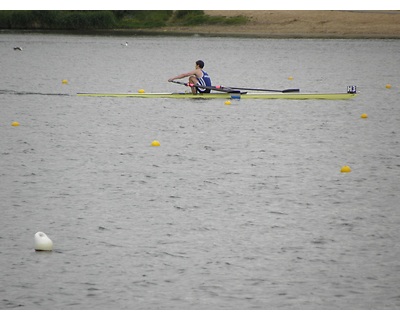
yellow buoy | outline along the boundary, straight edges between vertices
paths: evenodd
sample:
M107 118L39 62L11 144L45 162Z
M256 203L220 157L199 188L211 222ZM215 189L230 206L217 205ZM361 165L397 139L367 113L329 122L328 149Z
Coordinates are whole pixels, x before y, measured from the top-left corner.
M152 140L151 146L160 146L160 142L156 140L154 140L153 142Z
M63 81L62 79L62 84L68 84L68 80L64 79Z
M15 127L20 125L19 122L15 121L10 124Z
M366 113L362 113L364 114L361 114L361 118L366 119L364 118L368 118L368 115Z
M344 173L346 173L351 172L351 168L348 166L344 166L341 168L341 172Z
M224 104L227 105L231 105L231 101L229 100L227 100L227 102L226 100Z
M145 90L144 89L140 89L139 88L138 93L145 93Z
M392 87L390 84L386 84L386 88L389 89Z
M294 77L290 76L289 75L288 80L293 80L293 78Z

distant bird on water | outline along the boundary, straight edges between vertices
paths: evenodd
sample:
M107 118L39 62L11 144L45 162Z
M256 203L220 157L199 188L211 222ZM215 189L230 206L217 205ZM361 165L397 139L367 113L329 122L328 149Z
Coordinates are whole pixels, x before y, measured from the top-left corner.
M128 42L125 42L125 44L120 44L123 46L128 46Z
M14 47L14 50L18 51L22 51L22 48L20 47Z

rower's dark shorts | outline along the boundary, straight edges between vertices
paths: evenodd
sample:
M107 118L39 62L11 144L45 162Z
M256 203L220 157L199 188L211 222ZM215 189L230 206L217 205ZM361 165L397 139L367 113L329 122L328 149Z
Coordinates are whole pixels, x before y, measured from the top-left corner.
M202 90L201 88L197 88L197 92L200 93L210 93L211 91L211 89L204 89Z

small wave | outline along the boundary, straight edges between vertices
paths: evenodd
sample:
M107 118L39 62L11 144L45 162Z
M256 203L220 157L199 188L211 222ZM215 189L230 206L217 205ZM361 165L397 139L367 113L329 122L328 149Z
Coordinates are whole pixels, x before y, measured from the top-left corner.
M34 95L53 96L70 96L70 94L54 93L50 93L32 92L23 91L7 90L0 90L0 94L4 94L23 95Z

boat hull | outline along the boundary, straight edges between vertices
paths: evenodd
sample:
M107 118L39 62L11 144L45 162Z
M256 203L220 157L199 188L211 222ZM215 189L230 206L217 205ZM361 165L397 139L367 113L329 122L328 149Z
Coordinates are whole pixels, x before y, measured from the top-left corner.
M248 93L244 94L234 93L221 93L199 94L194 95L190 93L78 93L77 96L96 97L137 98L152 98L187 99L278 99L301 100L319 99L322 100L344 100L351 99L357 95L354 93Z

